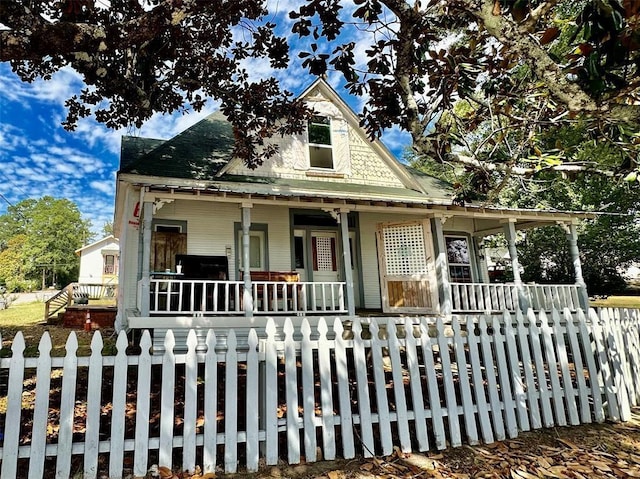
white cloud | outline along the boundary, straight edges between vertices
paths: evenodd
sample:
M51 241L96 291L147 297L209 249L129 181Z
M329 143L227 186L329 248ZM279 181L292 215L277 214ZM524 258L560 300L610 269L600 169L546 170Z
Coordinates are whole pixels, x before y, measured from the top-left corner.
M6 153L26 144L27 140L21 130L5 121L0 122L0 152ZM0 157L5 156L1 153L0 153Z
M38 79L31 83L22 82L15 74L11 72L8 66L4 66L0 68L0 79L3 84L3 88L0 95L11 101L21 103L24 108L30 108L30 101L36 101L52 103L64 105L65 100L69 98L83 86L82 80L79 74L69 67L65 67L52 75L50 80L44 80Z
M91 181L90 184L91 187L101 192L109 195L113 195L115 191L115 181L111 178L101 181Z

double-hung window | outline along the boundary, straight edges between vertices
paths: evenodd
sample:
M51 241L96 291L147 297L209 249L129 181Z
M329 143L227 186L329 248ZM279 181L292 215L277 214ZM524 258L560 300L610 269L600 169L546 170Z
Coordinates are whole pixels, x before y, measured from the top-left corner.
M116 260L116 256L111 254L103 255L103 274L108 275L114 275L117 273L116 268L117 263Z
M331 134L331 122L330 118L322 116L313 116L308 123L309 149L310 166L313 168L330 169L334 168L333 152Z
M264 231L250 231L249 238L249 271L262 271L266 270L266 236ZM238 234L238 261L240 270L244 270L243 259L243 243L242 230Z

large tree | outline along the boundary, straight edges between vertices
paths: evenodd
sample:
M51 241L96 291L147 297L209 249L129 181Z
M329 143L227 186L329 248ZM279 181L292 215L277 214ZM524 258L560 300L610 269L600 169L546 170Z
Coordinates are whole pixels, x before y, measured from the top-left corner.
M49 285L54 281L62 285L77 279L79 259L74 252L90 239L90 221L82 219L80 212L74 203L66 199L56 199L47 195L39 199L27 199L9 207L6 214L0 216L0 258L10 263L0 269L0 283L5 283L22 288L30 282L39 281L44 273Z
M573 181L569 182L543 171L538 178L514 180L503 189L501 202L518 207L589 211L596 212L595 218L580 222L578 234L579 248L582 260L584 278L591 294L610 294L624 289L624 274L627 268L640 260L640 188L633 188L628 184L614 182L603 176L574 173ZM573 281L574 270L565 231L557 226L526 231L518 245L519 257L524 268L523 280L541 282L564 283ZM554 128L541 137L540 145L542 149L550 150L556 142L561 142L574 157L586 162L598 161L603 165L616 164L624 154L615 142L600 141L596 144L585 139L585 125L577 125L569 128Z
M640 189L629 183L612 181L608 176L588 174L584 171L572 171L559 175L551 171L542 170L533 178L514 176L505 180L495 200L505 206L519 208L594 212L594 218L581 221L578 227L578 242L583 268L583 274L590 294L610 294L624 289L626 269L640 261ZM519 261L524 270L522 276L524 281L558 284L574 282L575 270L564 228L556 225L525 230L520 233L517 245ZM606 139L595 142L588 138L588 124L574 124L567 126L553 126L538 137L538 147L543 151L551 151L560 143L567 154L586 164L598 163L603 167L618 164L626 154L622 146ZM486 198L474 191L475 175L460 168L444 168L431 158L409 157L411 166L457 186L461 194L481 202ZM506 248L506 240L502 234L486 239L485 246ZM573 181L567 181L569 175Z
M254 80L244 68L248 59L268 59L274 69L287 69L293 52L312 74L321 75L333 69L343 74L349 92L366 98L361 120L373 137L395 124L411 134L415 152L445 163L460 164L475 174L477 188L489 189L501 184L509 175L534 176L542 170L566 171L589 170L598 174L637 179L640 114L640 1L630 0L432 0L427 2L402 0L308 0L291 13L291 31L276 36L271 19L277 18L261 0L114 0L105 3L88 0L3 0L0 4L0 22L9 28L0 32L0 61L10 61L17 75L27 82L37 77L47 78L59 68L69 65L83 75L87 88L67 102L69 113L65 126L72 129L79 117L92 115L109 126L139 125L156 112L169 112L189 107L199 110L206 98L220 99L222 108L237 129L236 153L254 166L275 151L262 145L271 134L299 131L310 113L272 78ZM578 121L588 124L588 136L595 141L605 137L624 146L625 155L614 165L581 162L558 147L552 152L540 150L537 136L551 125ZM295 36L303 37L294 45L306 45L304 51L290 52Z

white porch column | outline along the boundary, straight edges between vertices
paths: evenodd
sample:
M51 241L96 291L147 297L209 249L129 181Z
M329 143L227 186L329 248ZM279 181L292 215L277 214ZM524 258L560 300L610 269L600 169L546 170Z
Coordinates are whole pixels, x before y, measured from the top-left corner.
M579 297L580 305L583 310L587 311L589 307L589 299L586 284L583 278L582 270L577 241L577 225L573 221L568 227L567 236L569 243L570 252L575 272L575 282L579 289Z
M242 215L242 243L243 265L243 280L244 284L243 297L243 307L245 317L249 318L253 317L253 301L250 270L250 234L251 216L250 216L252 205L251 203L244 203L241 205Z
M435 234L437 249L438 250L435 263L436 267L436 273L440 286L438 289L440 293L440 313L444 315L449 315L452 313L451 290L449 279L446 246L443 231L443 224L446 222L447 218L443 216L435 216L433 220L433 227Z
M146 200L143 204L143 217L142 226L143 230L142 253L141 301L141 304L139 305L141 316L145 317L149 316L150 306L150 264L153 208L153 203Z
M508 243L509 254L511 259L514 281L518 293L519 303L522 310L525 311L529 308L529 302L525 295L522 281L519 269L519 264L515 242L516 242L516 233L515 224L517 220L514 218L510 218L504 222L504 233Z
M344 270L345 274L346 291L348 314L350 316L355 316L355 299L353 277L351 252L349 242L348 215L348 210L341 210L339 212L340 228L342 241L343 257Z
M477 252L478 274L479 272L480 281L487 284L491 282L490 280L487 263L486 252L483 243L484 238L482 237L474 239L475 249Z

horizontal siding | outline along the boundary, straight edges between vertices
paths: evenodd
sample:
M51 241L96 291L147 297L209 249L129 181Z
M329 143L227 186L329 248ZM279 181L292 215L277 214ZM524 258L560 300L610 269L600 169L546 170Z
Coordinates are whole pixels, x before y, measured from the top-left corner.
M292 270L291 249L291 238L289 208L285 207L278 207L263 205L257 205L252 212L252 222L268 224L268 235L269 269L273 271L288 271Z
M102 283L103 257L100 250L96 248L96 250L82 253L80 261L80 270L78 282L83 283Z
M236 249L236 240L234 236L234 223L241 223L241 209L237 204L178 200L160 209L154 218L169 219L187 221L187 254L199 255L225 256L227 246L231 247L231 256L229 260L229 267L230 279L235 279ZM251 209L251 223L256 224L267 224L269 263L269 270L291 270L289 215L289 208L258 205Z
M241 208L236 204L205 201L195 201L177 200L162 207L153 218L187 221L187 254L221 256L225 255L227 246L231 246L231 256L229 260L230 279L235 279L236 243L234 236L234 223L241 222ZM360 213L360 237L362 252L362 267L364 307L376 309L381 308L379 274L375 233L377 224L383 222L392 222L419 219L416 215L381 214L377 213ZM251 211L251 221L255 224L267 224L269 269L275 271L287 271L292 269L291 258L290 222L289 209L285 206L279 207L264 205L256 205ZM136 269L138 250L138 230L129 226L125 245L121 245L127 266L123 280L125 308L134 308L136 304L137 273ZM451 218L444 225L445 231L473 232L473 219ZM136 201L132 199L130 208L131 212Z

